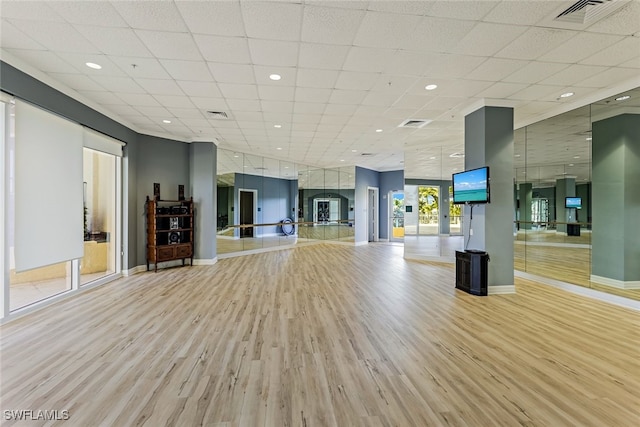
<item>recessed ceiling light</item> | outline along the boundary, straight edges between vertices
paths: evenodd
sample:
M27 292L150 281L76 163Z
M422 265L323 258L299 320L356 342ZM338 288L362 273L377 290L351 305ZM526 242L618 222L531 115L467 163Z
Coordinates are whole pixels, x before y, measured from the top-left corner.
M426 85L425 88L427 90L433 90L437 88L438 86L435 84L428 84L430 85Z
M565 98L570 97L574 95L574 92L567 92L560 95L561 98Z
M283 126L281 125L278 124L274 125L274 128L280 128Z
M286 166L285 165L284 169L288 169L290 167Z
M281 147L277 147L277 150L282 150L282 148Z
M384 131L381 129L376 129L376 132L379 133L380 133Z
M520 157L522 156L519 154L516 154L513 156L517 158Z
M577 155L572 157L575 159L581 158L579 157L581 156Z
M356 153L357 151L358 150L352 149L351 152Z
M629 95L626 95L622 96L615 98L616 101L623 101L629 99L630 97Z
M437 157L433 156L429 158L431 159L429 160L432 160L437 159L435 158Z
M234 155L234 158L238 158L240 156L238 155Z
M100 68L101 70L102 66L98 64L90 62L87 62L85 65L90 68L99 70Z
M169 120L165 120L167 119L161 121L166 124L170 124L172 122Z
M575 165L572 163L571 163L567 166L572 167Z
M586 139L587 141L591 141L592 139L592 137L587 137Z
M346 160L342 159L341 158L340 162L344 162Z
M272 74L268 77L272 80L277 81L281 79L281 75L277 74Z

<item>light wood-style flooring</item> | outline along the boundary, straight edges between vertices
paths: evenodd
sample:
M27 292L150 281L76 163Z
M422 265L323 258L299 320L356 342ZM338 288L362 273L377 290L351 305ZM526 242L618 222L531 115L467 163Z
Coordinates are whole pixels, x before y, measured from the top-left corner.
M346 246L322 244L221 260L216 265L177 268L139 274L93 289L1 326L1 409L69 410L69 421L31 423L27 425L94 426L519 426L637 426L640 417L640 313L517 278L517 294L475 297L454 289L454 265L404 260L402 245Z

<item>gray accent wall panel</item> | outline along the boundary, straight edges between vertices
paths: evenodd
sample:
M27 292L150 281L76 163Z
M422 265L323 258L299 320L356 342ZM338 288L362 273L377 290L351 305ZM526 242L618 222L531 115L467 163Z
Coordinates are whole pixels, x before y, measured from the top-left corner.
M355 240L356 244L368 241L367 215L368 205L368 187L373 187L380 188L380 173L372 170L360 167L356 167L355 174L355 230Z
M217 157L217 147L211 142L196 142L189 144L190 154L190 170L191 192L195 206L194 259L209 261L216 259L217 243L216 239L217 223L217 189L216 185Z

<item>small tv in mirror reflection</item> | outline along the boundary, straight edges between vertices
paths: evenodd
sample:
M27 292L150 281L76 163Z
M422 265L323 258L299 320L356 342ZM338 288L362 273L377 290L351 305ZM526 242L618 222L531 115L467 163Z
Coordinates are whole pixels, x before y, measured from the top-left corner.
M582 201L581 197L566 197L565 200L565 208L570 208L581 209L582 205Z

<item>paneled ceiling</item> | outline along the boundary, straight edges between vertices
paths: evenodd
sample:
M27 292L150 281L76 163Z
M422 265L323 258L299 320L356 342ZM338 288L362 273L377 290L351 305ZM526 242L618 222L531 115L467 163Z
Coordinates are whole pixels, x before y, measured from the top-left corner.
M405 168L404 158L425 177L439 177L465 165L463 158L449 155L464 152L464 115L481 105L514 106L516 128L640 85L640 1L611 0L596 14L588 5L572 23L554 19L574 1L44 1L4 1L0 2L2 60L34 76L141 133L186 141L215 141L220 148L320 167L358 165L382 171ZM398 127L408 119L428 121L423 127ZM100 70L86 67L87 62L101 65ZM429 84L438 85L434 91L424 89ZM271 74L279 74L280 80L270 80ZM566 92L574 92L572 97L560 98ZM226 118L208 112L226 113Z

